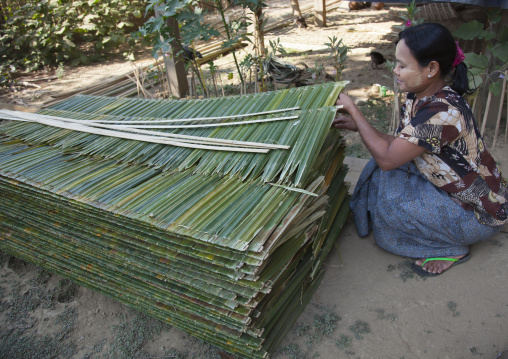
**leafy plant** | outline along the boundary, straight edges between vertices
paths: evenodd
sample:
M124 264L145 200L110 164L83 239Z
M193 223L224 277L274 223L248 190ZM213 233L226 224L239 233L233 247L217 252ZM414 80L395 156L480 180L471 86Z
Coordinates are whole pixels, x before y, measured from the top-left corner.
M210 28L207 24L202 25L204 12L198 7L194 8L198 3L193 0L188 1L184 0L174 0L170 1L158 0L149 0L146 9L145 16L153 11L159 16L152 16L132 35L136 38L145 37L149 42L152 47L152 55L157 59L159 55L169 53L171 48L171 42L176 40L182 44L189 45L196 40L208 40L213 36L220 36L218 31ZM174 18L179 25L181 39L176 37L173 29L168 24L169 18Z
M56 1L45 0L34 2L28 2L22 6L5 7L4 11L8 11L5 24L0 30L0 59L5 64L15 66L17 70L33 70L46 66L53 66L61 62L66 62L72 65L84 64L98 59L113 49L123 44L135 44L125 36L132 30L135 25L131 20L141 16L142 1L116 0L99 1L77 0L64 0ZM82 46L89 43L94 46Z
M333 61L333 66L336 70L335 74L336 78L336 81L338 81L341 75L344 68L345 68L345 64L347 59L347 54L351 48L342 43L342 39L338 39L335 35L327 38L331 41L324 44L329 47L331 54L327 57Z
M324 67L321 65L319 65L317 60L315 60L315 64L314 68L309 68L308 70L311 74L312 79L314 79L316 84L318 83L319 78L322 73Z
M61 79L64 77L65 69L64 71L63 63L60 63L57 68L55 73L58 78Z
M216 78L218 70L218 67L213 63L215 62L211 61L208 63L209 67L210 74L212 78L212 82L214 87L215 92L215 96L217 97L219 96L217 83Z
M14 65L9 65L4 63L0 65L0 87L6 87L11 81L11 74L16 71L14 70L16 69Z
M417 13L421 10L416 5L415 0L411 0L413 1L411 3L406 5L407 15L400 15L398 16L404 20L404 25L394 26L399 29L403 30L407 27L413 26L424 22L424 18L417 19L415 18Z
M288 53L286 51L280 42L280 38L277 38L277 41L275 41L269 40L269 43L270 49L267 55L267 57L271 57L276 56L277 52L282 53L280 54L284 54Z
M258 63L254 57L250 54L248 54L240 63L240 68L242 72L242 76L246 78L249 71L251 71L255 64L259 64ZM247 90L244 84L243 89L243 91L245 94Z
M477 54L473 52L465 53L465 62L468 67L470 74L471 87L477 87L482 84L489 86L489 90L495 95L498 95L501 90L501 84L498 80L502 77L505 70L508 69L508 28L503 29L497 36L493 28L501 19L501 9L491 9L488 13L488 26L486 30L482 24L475 20L464 24L453 33L454 36L465 40L484 39L487 43L487 54Z

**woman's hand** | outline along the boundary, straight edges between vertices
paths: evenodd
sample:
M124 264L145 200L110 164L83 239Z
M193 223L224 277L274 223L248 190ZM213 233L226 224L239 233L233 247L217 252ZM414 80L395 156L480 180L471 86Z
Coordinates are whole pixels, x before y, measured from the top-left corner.
M343 106L343 108L342 108L345 112L350 113L356 106L353 101L348 95L341 93L340 93L338 99L337 97L336 105L339 106Z
M356 106L351 98L347 95L340 93L336 103L337 106L343 106L338 111L337 117L333 120L331 128L351 130L349 131L358 131L358 127L355 122L351 115L351 111L355 110ZM344 113L349 114L344 116Z
M333 120L332 124L332 128L343 129L353 131L358 131L358 128L354 120L349 116L341 115Z

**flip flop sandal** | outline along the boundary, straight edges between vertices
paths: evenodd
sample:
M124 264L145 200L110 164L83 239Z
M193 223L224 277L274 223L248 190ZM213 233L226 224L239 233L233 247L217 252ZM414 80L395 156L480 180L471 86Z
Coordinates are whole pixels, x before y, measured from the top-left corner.
M411 267L413 271L422 276L436 276L441 274L445 272L454 266L465 262L469 260L470 258L470 254L468 253L467 255L460 259L448 258L444 257L442 258L436 257L438 258L427 258L421 266L415 264L417 263L413 262L412 261ZM451 261L453 262L451 266L441 273L433 273L429 272L424 269L423 270L423 265L429 261L433 261L431 260L440 260Z

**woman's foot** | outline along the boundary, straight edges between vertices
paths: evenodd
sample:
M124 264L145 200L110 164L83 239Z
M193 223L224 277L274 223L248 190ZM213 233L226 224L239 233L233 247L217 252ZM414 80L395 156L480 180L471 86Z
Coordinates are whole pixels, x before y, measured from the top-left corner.
M455 264L459 264L464 262L469 259L469 254L465 254L466 255L444 257L440 258L422 258L415 261L414 266L420 270L416 272L422 275L429 275L429 276L441 274Z

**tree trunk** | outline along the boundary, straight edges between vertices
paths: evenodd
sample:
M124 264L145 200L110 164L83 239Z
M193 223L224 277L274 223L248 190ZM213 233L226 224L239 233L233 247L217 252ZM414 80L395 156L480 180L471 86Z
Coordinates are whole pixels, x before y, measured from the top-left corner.
M257 57L265 54L264 38L263 27L263 14L262 7L258 7L260 8L256 8L255 13L248 9L247 14L248 18L253 22L248 28L248 32L252 33L254 37L253 42L252 48Z
M166 74L171 94L179 98L186 96L189 90L183 56L182 57L183 51L180 41L175 40L180 38L180 35L177 21L173 18L168 18L166 23L175 39L171 42L171 56L163 55ZM156 17L161 15L156 11Z

